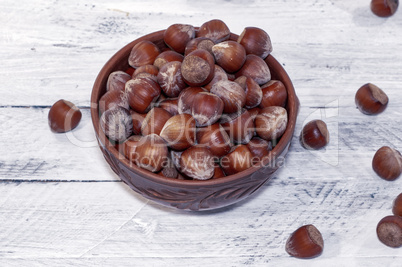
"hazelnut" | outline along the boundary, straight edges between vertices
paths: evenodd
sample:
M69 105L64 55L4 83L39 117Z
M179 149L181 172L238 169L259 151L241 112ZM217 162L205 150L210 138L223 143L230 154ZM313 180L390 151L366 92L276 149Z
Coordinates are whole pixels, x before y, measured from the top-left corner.
M135 44L130 53L128 60L129 65L134 68L137 68L144 65L153 64L156 58L160 53L159 49L155 44L150 41L148 41L144 40L139 42Z
M399 151L396 150L387 146L384 146L378 149L373 158L372 163L372 167L376 174L382 178L389 181L393 181L399 177L402 171L402 157Z
M190 86L202 86L208 84L212 79L214 75L215 60L211 54L205 50L201 49L197 49L186 56L183 60L181 67L181 71L184 81Z
M141 141L142 136L138 135L133 135L124 141L123 146L123 153L126 158L132 162L134 162L135 155L137 146L138 146L140 139Z
M259 104L260 108L264 108L270 106L279 106L284 107L286 106L287 98L287 91L285 86L281 81L277 80L271 80L265 84L261 86L262 93L262 97L260 105Z
M387 106L388 102L388 98L384 91L375 85L370 83L367 83L360 87L356 93L355 98L355 102L359 110L363 113L369 115L373 115L378 114L384 111Z
M135 135L139 135L141 134L141 130L142 124L147 114L138 113L130 109L129 111L132 119L133 125L133 134Z
M192 114L196 121L196 125L199 127L204 127L212 124L219 120L222 114L224 105L220 97L214 94L207 92L200 92L194 96L193 104L191 110Z
M143 122L142 123L141 129L141 133L143 136L148 135L153 133L159 135L163 127L168 119L172 116L169 112L162 108L157 107L153 107L147 114Z
M178 110L179 114L185 113L190 114L191 114L191 110L193 105L193 102L194 98L198 93L207 91L204 88L200 87L188 87L183 90L180 93L178 97Z
M164 33L164 41L168 47L169 47L173 50L181 54L182 54L186 51L185 50L187 43L195 37L195 30L193 26L192 25L184 24L173 24L166 29Z
M222 80L215 83L212 87L210 92L215 94L219 96L222 100L224 104L223 113L232 113L240 111L245 104L246 99L246 95L242 87L237 83L232 81L226 80Z
M232 145L231 141L228 134L223 127L218 122L207 127L202 128L198 129L196 135L199 146L204 146L210 150L215 157L221 157L225 155L230 152Z
M285 108L277 106L271 106L273 107L268 107L261 109L259 113L255 118L255 122L256 132L258 136L268 141L275 141L281 137L285 131L287 126L288 118L287 112Z
M191 146L194 145L196 136L196 126L195 119L191 115L187 114L180 114L172 117L168 120L166 122L159 135L165 140L169 147L175 150L182 150L186 149Z
M224 80L228 80L228 78L227 74L219 65L215 65L214 73L214 77L213 78L208 84L202 87L208 91L210 91L213 85L219 81Z
M109 137L112 141L121 142L125 141L133 132L133 125L132 118L130 113L127 109L120 107L116 107L108 110L103 113L100 119L100 125L105 135Z
M260 85L267 83L271 78L271 73L267 64L262 58L252 54L250 54L246 56L246 60L243 65L241 69L235 73L236 78L240 76L246 76L251 78L257 82Z
M231 152L224 156L220 159L220 164L226 175L231 175L245 170L251 167L252 165L252 156L250 151L246 145L239 145L232 148Z
M142 74L148 74L152 75L150 77L154 76L155 77L156 77L159 71L159 68L154 65L148 64L149 65L144 65L139 67L136 69L135 70L132 76L133 78L138 77L142 77L146 76Z
M255 27L246 27L243 31L238 38L237 42L244 47L247 54L253 54L262 58L266 58L272 51L272 44L269 35L263 30L259 28Z
M322 236L319 230L315 226L310 224L311 225L305 225L299 228L291 234L287 241L286 240L286 245L285 249L288 254L294 257L299 258L312 258L318 256L322 253L324 244Z
M135 111L141 113L146 113L152 108L152 104L157 100L161 93L161 89L158 83L151 79L143 78L134 78L128 81L125 86L125 90L127 94L129 102L130 107Z
M214 156L207 148L198 146L192 146L184 151L181 155L180 160L180 168L182 173L187 176L197 180L206 180L212 178L215 169L214 162Z
M54 103L50 109L48 115L48 123L52 131L58 133L63 133L71 130L78 126L82 116L82 114L79 108L69 101L62 99Z
M182 62L184 58L184 56L183 55L171 50L169 50L161 53L157 56L153 64L155 66L159 69L161 69L163 65L164 65L169 62L173 62L175 61Z
M310 149L315 150L320 149L326 146L329 142L329 134L326 123L321 120L312 120L304 126L301 132L300 137L300 142L303 147L307 149Z
M402 218L402 193L400 194L396 197L396 198L393 203L392 213L397 216L401 216Z
M399 0L372 0L371 3L370 7L372 12L376 15L380 17L387 17L391 16L395 13L397 9L399 4Z
M131 76L132 77L135 71L135 68L129 67L124 71L124 72Z
M249 109L258 106L261 102L263 97L261 88L252 78L244 76L240 76L234 81L237 83L243 88L246 94L246 96L245 107Z
M253 120L249 113L246 109L242 109L241 111L233 113L227 114L222 115L220 122L223 128L225 129L229 136L231 141L235 143L245 144L249 142L252 137L253 137L255 129Z
M229 29L225 23L221 20L217 19L213 19L204 23L200 26L198 31L196 35L198 37L205 37L211 39L213 42L218 43L229 39L230 35L231 34Z
M270 150L271 152L272 148L272 143L261 138L257 137L253 137L247 144L247 146L251 153L252 157L252 162L253 166L254 166L265 160L268 156Z
M239 70L243 65L246 59L246 52L243 46L238 43L234 41L229 40L215 44L212 48L212 52L218 65L222 67L225 71L229 73L233 73Z
M126 109L129 109L129 105L127 93L123 90L109 90L101 97L99 101L99 106L98 104L100 114L101 114L107 110L110 109L114 108L118 106L122 107Z
M203 49L207 51L212 54L212 46L216 44L210 39L205 37L198 37L193 39L188 42L185 49L184 56L186 56L190 53L197 49Z
M262 108L256 107L254 108L248 109L248 111L250 115L250 116L254 122L256 116L257 116L261 109Z
M137 165L138 166L152 172L157 172L161 170L166 163L168 155L168 149L164 140L159 136L155 134L151 134L142 137L139 142L135 150L134 160Z
M220 166L219 164L215 163L214 171L214 175L213 175L212 179L216 179L221 178L226 176L223 170Z
M402 245L402 217L393 215L390 215L385 217L381 219L377 226L376 230L378 238L381 242L387 246L395 248L401 247Z
M181 72L181 62L177 61L167 63L161 67L157 76L157 80L163 92L169 97L177 97L183 89L184 89L188 86L184 81Z
M124 91L125 89L125 83L129 80L131 79L131 75L127 74L126 72L120 71L116 71L109 74L106 86L106 89L107 91L114 90Z
M179 173L171 157L171 153L168 153L168 156L166 161L161 171L158 172L158 174L164 177L171 178L177 178L179 177Z
M165 99L158 103L158 107L162 108L169 112L172 116L179 114L178 109L178 98L167 98L169 99Z

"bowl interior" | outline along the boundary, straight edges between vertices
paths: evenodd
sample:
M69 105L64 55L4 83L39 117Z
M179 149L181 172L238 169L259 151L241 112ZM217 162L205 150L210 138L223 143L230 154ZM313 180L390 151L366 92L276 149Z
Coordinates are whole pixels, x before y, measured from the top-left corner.
M233 181L252 174L260 169L265 167L257 166L253 166L245 171L218 179L211 179L202 181L196 180L182 180L163 177L138 167L133 164L118 152L114 144L111 143L100 128L98 102L101 97L106 91L106 84L109 74L114 71L120 70L124 71L129 68L128 61L128 57L133 46L137 43L143 40L147 40L153 42L162 49L167 48L163 41L163 37L164 29L144 36L133 41L122 48L110 58L98 74L93 87L91 98L91 116L98 142L102 150L106 150L137 175L141 175L161 184L176 185L193 187L194 186L212 186L216 184L228 183L229 184ZM288 92L288 98L286 108L288 112L288 125L286 130L279 141L262 164L264 166L272 166L280 155L285 154L293 135L296 121L299 103L292 83L286 72L278 61L270 54L265 60L271 71L272 79L276 79L283 82ZM232 33L230 39L237 41L238 35ZM118 170L114 169L115 173Z

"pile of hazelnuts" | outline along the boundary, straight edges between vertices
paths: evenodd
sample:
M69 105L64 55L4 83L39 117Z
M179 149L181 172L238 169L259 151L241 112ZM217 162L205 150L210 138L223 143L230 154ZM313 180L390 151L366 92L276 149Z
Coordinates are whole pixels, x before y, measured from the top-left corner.
M164 31L163 38L164 47L147 40L140 41L133 46L128 59L129 70L111 72L108 78L106 92L99 100L100 126L110 141L115 142L123 155L137 166L160 175L171 178L205 180L235 174L262 162L276 144L286 130L288 119L286 107L287 99L287 89L281 81L272 79L269 67L264 59L272 52L271 38L264 30L254 27L246 27L237 40L230 40L231 33L227 25L221 20L215 19L204 23L196 30L192 25L182 24L173 24Z

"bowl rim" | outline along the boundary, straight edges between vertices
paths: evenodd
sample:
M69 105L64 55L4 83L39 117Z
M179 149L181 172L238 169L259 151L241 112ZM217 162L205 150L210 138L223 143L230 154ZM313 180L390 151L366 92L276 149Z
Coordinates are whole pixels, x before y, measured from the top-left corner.
M122 155L109 140L100 128L99 119L100 121L98 106L98 102L101 96L106 92L106 88L102 89L102 84L106 84L107 79L110 73L118 70L115 66L124 59L127 61L129 53L134 45L139 42L145 40L153 42L160 42L161 38L165 30L160 30L140 37L127 44L117 51L103 66L96 78L92 89L90 102L91 118L97 139L99 147L107 150L122 164L127 168L139 175L159 184L163 184L175 187L179 185L187 187L213 186L219 184L231 183L235 181L251 175L260 169L268 166L284 152L286 152L289 145L293 137L298 113L299 103L292 81L285 70L279 62L270 54L264 59L268 64L270 69L274 67L276 76L283 82L288 92L288 96L286 108L288 113L288 126L278 142L265 159L262 164L252 166L244 171L231 175L215 179L201 180L183 180L175 178L168 178L155 173L150 172L137 166ZM230 40L237 40L238 35L231 33Z

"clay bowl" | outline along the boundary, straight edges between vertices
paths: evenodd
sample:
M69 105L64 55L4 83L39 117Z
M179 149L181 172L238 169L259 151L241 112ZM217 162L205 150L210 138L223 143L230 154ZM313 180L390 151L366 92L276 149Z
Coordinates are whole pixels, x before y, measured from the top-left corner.
M166 206L187 210L208 210L220 208L241 201L254 193L266 183L277 169L282 165L294 133L299 103L291 80L279 62L271 54L265 59L271 71L272 79L277 79L282 81L286 87L288 94L288 99L286 107L289 116L287 130L261 166L254 166L242 172L222 178L202 181L196 180L182 180L163 177L133 165L119 153L115 146L108 139L100 128L98 102L100 98L106 91L107 78L111 72L119 70L127 70L129 66L127 60L132 47L138 42L144 40L152 41L162 49L166 48L163 39L163 30L143 36L126 45L110 58L101 70L96 79L93 88L91 98L91 116L99 146L107 162L115 173L133 190L146 198ZM237 40L238 35L232 34L230 39Z

